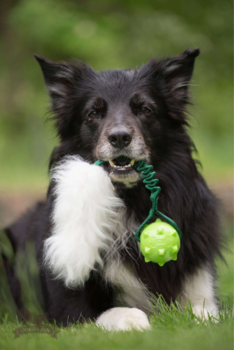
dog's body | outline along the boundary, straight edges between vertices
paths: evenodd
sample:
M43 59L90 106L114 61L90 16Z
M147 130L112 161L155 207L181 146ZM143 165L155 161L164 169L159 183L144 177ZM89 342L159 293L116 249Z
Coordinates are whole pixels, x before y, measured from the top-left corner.
M92 319L108 329L150 328L146 314L150 314L149 292L155 295L161 294L167 303L179 299L183 306L189 299L197 315L217 314L217 302L215 296L215 277L214 256L220 253L220 234L216 200L198 171L192 157L193 145L186 131L185 107L188 102L188 86L192 74L195 57L199 54L199 50L188 50L178 56L160 61L153 60L138 70L105 71L98 73L83 64L56 64L38 57L52 100L52 106L61 143L52 154L50 166L54 166L46 202L38 204L33 211L27 214L6 230L16 253L23 249L27 240L35 241L45 307L50 319L65 324L69 321ZM149 194L134 167L134 162L143 159L154 166L161 189L159 210L174 220L183 232L178 260L168 262L162 267L154 263L146 263L134 238L135 231L148 215L151 205ZM18 282L6 262L7 269L13 294L19 308L23 307L20 297ZM98 159L106 161L103 166L92 165ZM120 156L127 157L125 161Z

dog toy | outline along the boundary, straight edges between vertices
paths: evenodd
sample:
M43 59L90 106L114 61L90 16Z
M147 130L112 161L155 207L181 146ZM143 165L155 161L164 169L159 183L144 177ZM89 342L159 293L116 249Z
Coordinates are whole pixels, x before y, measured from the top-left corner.
M146 188L151 192L150 197L152 203L152 207L149 212L148 216L135 233L135 239L140 242L140 248L141 252L145 258L145 262L150 262L158 263L161 267L167 262L171 260L177 260L177 255L180 248L180 240L182 236L182 232L176 223L171 219L159 211L157 207L158 205L158 195L162 189L157 185L160 180L153 178L156 176L152 165L146 165L144 160L135 163L136 169L142 178ZM159 218L153 223L147 225L148 221L152 219L155 215L156 214L168 222L162 222ZM101 165L104 161L97 160L94 164Z
M158 218L155 222L145 226L141 233L140 240L140 249L142 253L145 258L145 262L153 262L158 263L161 267L167 262L171 260L177 260L177 254L179 250L180 246L180 239L178 234L174 227L168 224L163 222Z

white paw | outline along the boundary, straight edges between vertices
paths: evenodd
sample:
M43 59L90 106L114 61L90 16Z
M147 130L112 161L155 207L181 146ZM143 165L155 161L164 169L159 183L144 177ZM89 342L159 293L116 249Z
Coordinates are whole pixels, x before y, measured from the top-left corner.
M140 331L152 328L151 327L147 315L142 311L136 308L131 308L117 307L106 311L97 318L96 324L108 330L121 331L139 330Z
M216 307L214 310L210 311L205 308L202 306L194 306L192 309L195 316L196 316L202 319L203 320L207 320L210 318L208 317L217 318L218 312L216 309Z

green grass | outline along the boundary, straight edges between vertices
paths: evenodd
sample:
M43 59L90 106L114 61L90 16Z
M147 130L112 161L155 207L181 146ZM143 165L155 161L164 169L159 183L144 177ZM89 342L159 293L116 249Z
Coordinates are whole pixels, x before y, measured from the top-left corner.
M233 319L231 309L227 308L222 312L218 323L211 319L204 322L193 315L189 306L184 313L174 306L167 307L160 301L159 313L153 315L150 321L153 328L149 331L139 332L135 331L127 332L108 332L95 326L94 324L90 324L83 326L77 325L73 325L65 329L55 328L59 330L56 340L47 334L25 334L15 339L13 337L13 330L22 325L15 323L8 323L7 320L0 326L0 349L23 349L27 350L36 349L105 349L162 349L166 350L185 349L187 350L192 349L213 349L232 349L233 339Z

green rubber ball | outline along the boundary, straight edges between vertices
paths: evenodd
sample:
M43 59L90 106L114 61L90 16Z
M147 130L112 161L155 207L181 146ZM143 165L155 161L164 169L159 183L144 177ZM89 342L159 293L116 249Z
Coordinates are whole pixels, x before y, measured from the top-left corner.
M140 239L140 248L141 252L145 258L145 262L150 262L158 263L161 267L167 262L171 260L177 260L177 254L180 248L180 238L178 233L173 226L167 223L163 222L159 219L158 219L153 223L145 226L141 234Z

